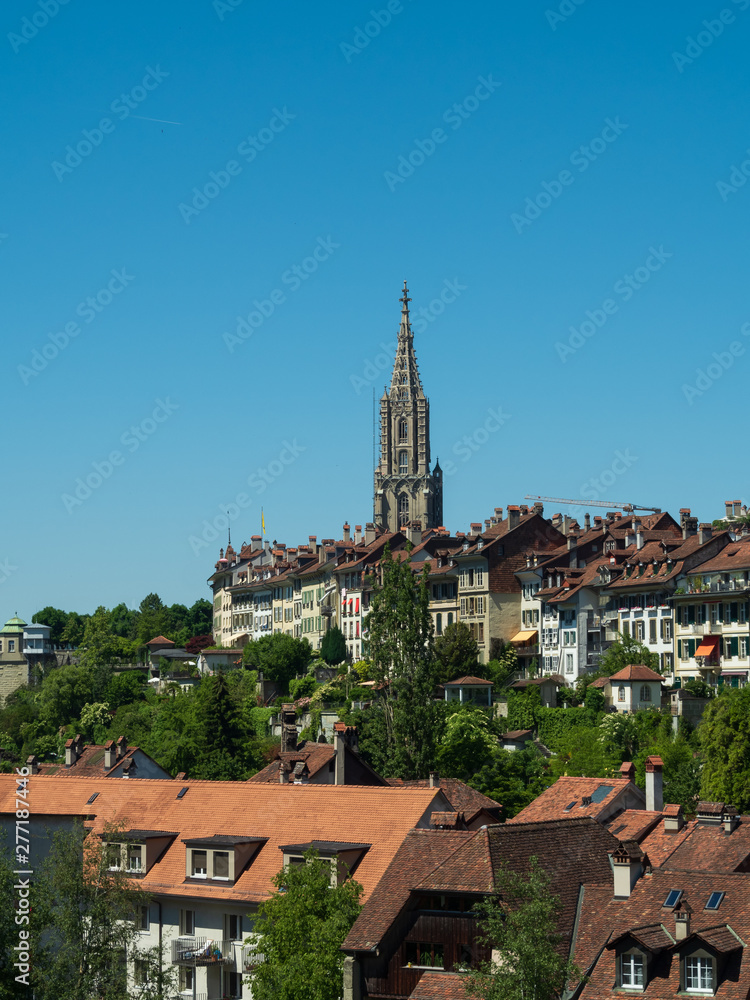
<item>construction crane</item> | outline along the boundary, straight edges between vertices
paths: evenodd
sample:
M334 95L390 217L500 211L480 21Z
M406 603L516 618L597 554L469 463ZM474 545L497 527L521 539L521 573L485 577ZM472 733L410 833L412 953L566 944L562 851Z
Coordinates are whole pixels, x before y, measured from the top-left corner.
M657 507L640 506L633 504L592 500L574 499L568 499L545 496L526 495L524 499L528 500L541 501L566 505L573 505L581 507L602 507L631 513L635 511L649 511L655 513L662 513L661 508Z

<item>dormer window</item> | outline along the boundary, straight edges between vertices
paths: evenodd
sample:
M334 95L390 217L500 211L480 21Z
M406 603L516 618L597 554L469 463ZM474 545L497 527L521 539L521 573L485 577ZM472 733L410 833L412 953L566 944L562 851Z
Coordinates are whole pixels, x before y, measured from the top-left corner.
M127 865L128 871L135 872L141 872L143 865L143 847L140 845L129 845L127 849Z
M688 955L684 960L684 978L685 990L690 993L710 994L714 993L715 973L713 958L704 953Z
M202 878L206 878L207 874L207 852L203 850L193 850L191 853L191 873L192 877Z
M646 963L643 953L639 951L634 950L620 954L620 987L627 989L632 989L643 990L645 983L645 973Z
M225 835L218 835L211 837L190 839L182 841L186 844L186 878L211 880L216 881L234 882L267 840L263 837L249 837Z

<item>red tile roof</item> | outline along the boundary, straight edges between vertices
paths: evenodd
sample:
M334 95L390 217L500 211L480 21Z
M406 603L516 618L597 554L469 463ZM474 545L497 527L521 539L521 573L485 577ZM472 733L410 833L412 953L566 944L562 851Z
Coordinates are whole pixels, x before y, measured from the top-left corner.
M408 833L415 825L428 823L431 812L446 809L445 798L439 790L305 784L280 786L224 781L186 781L187 794L178 800L179 786L172 780L113 781L105 778L66 778L37 775L28 777L29 799L39 826L43 829L45 816L91 815L93 831L102 831L106 822L124 821L130 829L161 829L179 832L170 846L140 881L143 891L164 896L185 896L186 840L222 835L268 839L233 885L190 884L191 896L219 901L260 902L273 891L272 878L283 867L281 845L321 840L371 844L356 869L355 878L364 886L364 899L370 897ZM14 813L16 784L14 775L0 775L0 815ZM87 804L96 791L95 802Z
M428 971L423 974L415 990L410 995L410 1000L468 1000L473 995L468 993L466 988L468 980L468 976L455 973L435 972Z
M493 682L474 676L468 675L446 683L445 682L444 687L455 686L460 686L464 685L469 686L493 686Z
M634 841L641 843L644 837L654 829L658 823L663 821L662 812L637 809L628 809L613 818L605 824L610 833L622 841ZM653 865L655 863L647 850Z
M629 792L636 800L645 802L645 796L632 782L623 778L598 778L567 776L561 776L556 782L543 792L532 802L513 818L508 820L508 824L557 819L570 819L586 816L596 819L602 814L610 813L615 807L617 799ZM592 801L584 806L583 802L584 797L589 797Z
M497 818L502 805L486 796L459 779L447 778L439 778L439 786L454 811L463 813L465 820L469 824L483 809ZM389 783L396 787L423 788L429 787L429 779L421 779L405 781L398 779L392 779Z
M644 665L628 665L621 670L610 676L609 681L662 681L663 677Z

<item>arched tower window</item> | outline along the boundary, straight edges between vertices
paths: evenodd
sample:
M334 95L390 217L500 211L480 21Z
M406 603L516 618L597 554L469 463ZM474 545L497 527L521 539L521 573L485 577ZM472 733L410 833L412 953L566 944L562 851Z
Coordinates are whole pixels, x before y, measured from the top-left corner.
M399 474L408 474L408 453L405 449L399 452Z
M399 498L399 502L398 506L399 510L399 523L402 527L407 524L409 520L409 499L406 494L402 494Z
M406 420L400 420L399 422L398 429L399 441L404 442L408 441L408 424Z

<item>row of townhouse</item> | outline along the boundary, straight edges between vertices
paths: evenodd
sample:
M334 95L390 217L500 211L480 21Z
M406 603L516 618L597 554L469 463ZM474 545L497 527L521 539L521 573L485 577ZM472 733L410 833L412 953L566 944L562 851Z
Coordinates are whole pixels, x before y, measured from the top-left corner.
M530 556L527 566L517 574L522 585L521 631L516 642L524 666L536 659L542 672L561 674L567 682L597 669L603 654L619 634L633 637L658 656L661 672L679 682L699 677L714 685L726 683L736 687L747 682L750 665L750 536L740 533L744 528L715 531L710 525L698 523L687 508L680 510L680 524L665 512L641 519L610 515L579 531L576 524L567 533L566 546L544 561Z
M215 642L233 649L276 631L308 639L317 650L329 626L336 625L344 632L349 658L356 661L366 655L366 619L373 587L379 579L381 561L387 545L396 558L407 559L416 575L429 563L430 606L436 637L455 622L465 621L477 642L482 663L492 658L492 639L509 641L518 631L521 587L515 573L526 561L526 552L550 553L564 542L564 535L544 518L541 504L534 507L510 506L505 518L501 507L483 524L473 523L469 532L452 535L443 527L422 531L419 522L411 522L395 533L357 525L353 534L345 523L342 540L324 539L319 545L316 536L310 536L308 544L288 549L283 543L269 543L256 536L237 553L230 544L220 557L208 582L213 591Z

